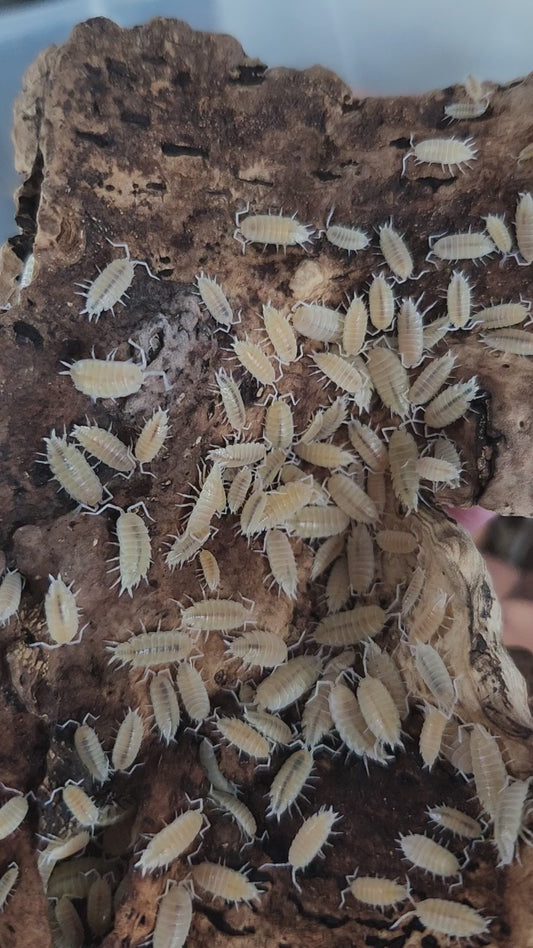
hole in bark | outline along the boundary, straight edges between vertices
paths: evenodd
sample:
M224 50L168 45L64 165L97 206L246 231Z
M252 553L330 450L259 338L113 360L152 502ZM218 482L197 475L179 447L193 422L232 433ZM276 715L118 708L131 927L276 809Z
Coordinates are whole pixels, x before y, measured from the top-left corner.
M187 87L191 81L191 77L189 73L185 71L181 71L174 74L172 81L173 85L183 88Z
M158 192L165 192L167 189L167 185L163 182L147 182L146 187L147 189Z
M161 149L164 155L170 157L198 157L207 158L209 157L209 153L208 149L193 146L181 145L169 142L161 142Z
M18 204L14 219L22 232L7 241L20 259L24 261L32 251L36 228L36 218L40 201L44 160L41 152L38 148L31 173L27 180L23 184L18 199Z
M135 125L141 128L146 128L150 127L151 121L150 116L144 114L136 113L125 110L121 112L120 118L122 122Z
M342 176L333 172L321 169L318 169L312 172L312 176L318 179L318 180L326 182L326 181L339 180Z
M395 140L390 141L388 145L401 149L410 148L410 139L408 138L402 137Z
M47 464L43 464L36 461L31 465L29 473L30 480L33 486L38 488L47 484L51 477L51 473Z
M24 345L27 341L31 342L36 349L42 349L43 345L43 338L39 331L32 325L24 321L21 320L14 323L13 328L15 334L17 345Z
M252 65L244 64L237 66L229 80L232 84L252 85L256 85L264 81L264 73L268 67L262 63Z
M413 180L420 181L429 186L430 189L435 193L440 187L453 185L455 182L455 177L445 178L447 179L441 179L433 177L420 177Z
M241 181L250 184L268 187L273 187L273 182L258 178L248 179L239 175L236 177Z
M75 135L80 139L91 143L100 148L107 148L114 144L114 140L112 136L101 134L82 131L78 129L75 129Z

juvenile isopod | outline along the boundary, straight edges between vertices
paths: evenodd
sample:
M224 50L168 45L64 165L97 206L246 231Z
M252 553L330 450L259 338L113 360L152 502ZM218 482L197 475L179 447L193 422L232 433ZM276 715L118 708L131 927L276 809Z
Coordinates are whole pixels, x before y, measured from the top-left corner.
M472 767L477 795L482 806L493 819L497 811L501 794L507 784L508 774L496 738L488 732L484 726L479 724L474 724L470 736L470 748Z
M492 214L489 214L484 218L487 230L497 249L504 254L509 254L512 249L512 236L505 222L505 217Z
M291 446L294 434L294 424L291 410L289 405L284 399L274 399L269 406L266 413L264 432L264 436L273 448L288 448Z
M460 874L460 866L456 856L441 845L423 834L408 834L399 837L400 847L406 859L413 863L417 868L422 869L437 877L443 878Z
M104 489L97 475L85 457L76 446L68 443L65 437L58 437L53 429L49 438L45 438L47 462L53 476L67 494L84 507L96 508L102 502Z
M266 535L265 548L273 580L289 598L296 598L298 580L297 565L293 550L289 540L285 533L279 530L269 530Z
M153 948L183 948L186 942L191 925L193 912L191 896L188 887L182 884L171 884L165 892L158 906L155 928L153 934Z
M119 661L122 666L128 664L133 668L149 668L160 665L167 665L187 659L195 647L192 639L187 633L179 629L162 630L158 627L157 631L150 632L144 631L120 643L110 643L106 649L113 654L109 661Z
M330 537L335 537L345 531L349 524L349 516L334 504L325 506L305 506L288 522L287 527L295 535L302 538L315 539Z
M433 696L437 701L441 710L446 713L450 712L455 704L456 696L454 684L446 665L436 649L429 643L417 642L413 647L415 663L415 668Z
M346 542L346 550L349 582L352 593L363 595L370 589L375 577L375 562L373 541L366 525L360 523L352 526L352 531L348 536Z
M230 631L255 622L253 608L249 609L242 603L232 599L205 599L194 603L190 606L182 610L181 620L184 627L192 630L208 632L215 631Z
M208 892L214 899L219 898L226 902L234 903L245 902L249 903L260 898L262 893L255 884L249 881L245 874L232 869L224 865L206 861L192 867L191 872L193 883Z
M409 512L417 511L418 507L418 500L419 476L416 469L418 454L416 442L413 436L403 428L399 428L392 433L389 445L389 459L393 490L397 498L402 502Z
M278 667L257 686L254 703L261 708L274 712L282 710L295 702L314 685L320 673L321 662L318 656L308 654L293 658Z
M242 430L246 424L246 412L239 386L231 374L226 372L222 367L215 374L215 378L226 415L227 420L231 427L238 431Z
M81 762L94 780L100 783L106 782L109 776L110 765L106 754L95 731L89 725L85 723L77 727L74 736L74 743L76 751Z
M424 762L424 766L430 771L438 757L440 752L444 732L448 722L448 717L440 710L429 705L425 706L424 720L419 739L419 745L420 753Z
M206 536L210 530L211 522L216 513L220 513L224 510L226 503L226 497L222 475L223 469L223 463L215 461L206 477L205 476L187 521L187 533L192 537L198 538Z
M370 241L367 235L361 229L347 225L331 224L334 208L332 207L327 219L326 224L325 236L329 243L342 250L346 250L348 254L353 253L365 248L369 245Z
M188 850L204 826L204 819L202 806L196 809L189 809L179 815L171 822L153 836L135 864L135 868L141 871L143 876L160 868L166 868Z
M440 164L443 170L447 169L451 175L455 174L456 170L463 171L462 165L470 166L470 162L475 160L477 151L474 147L474 142L472 138L468 138L463 141L453 138L431 139L424 140L413 146L413 138L411 138L411 146L413 150L404 156L402 168L402 174L404 174L407 160L413 154L417 164L423 163Z
M216 725L223 737L241 753L241 752L252 758L261 759L265 759L269 757L270 749L267 739L244 720L234 717L218 717Z
M202 272L196 278L196 285L202 301L211 316L219 326L228 332L234 321L234 317L231 305L221 287L214 278L209 277Z
M81 826L92 828L97 824L99 818L100 812L99 808L91 797L84 791L82 787L70 782L63 787L62 795L63 801L74 817Z
M199 672L191 662L181 662L178 668L176 680L177 686L185 708L186 712L193 722L200 725L210 714L210 704L208 692Z
M276 371L271 361L259 345L247 339L243 340L235 340L232 347L237 358L241 364L254 379L262 385L274 385L276 380Z
M360 902L382 910L386 908L407 900L408 896L408 890L406 886L388 878L367 876L358 876L357 871L355 874L346 878L348 886L342 893L342 905L345 899L345 893L349 892Z
M506 353L527 356L533 355L533 334L524 329L520 329L504 328L481 334L481 338L485 345L492 349Z
M414 615L408 625L409 637L411 641L416 641L415 650L419 643L423 641L429 642L439 631L445 616L448 598L444 590L427 581L424 588L424 592ZM437 668L441 661L440 657L436 660L430 648L423 655L421 651L421 659L423 665L426 660Z
M168 412L158 407L146 422L135 444L134 453L137 460L141 465L149 463L155 459L161 450L169 432L168 416Z
M266 453L266 448L264 444L260 442L236 442L223 447L210 450L207 456L209 460L220 463L224 468L237 468L247 466L263 460Z
M424 900L416 903L414 913L420 920L424 926L436 933L456 938L471 938L476 935L482 934L488 931L488 922L476 911L467 905L449 900L433 898Z
M180 712L178 700L172 679L168 669L164 669L153 676L150 682L149 691L153 709L155 724L163 741L167 744L172 740L179 726L180 720Z
M130 448L110 431L94 425L75 425L72 430L72 435L86 451L108 466L123 473L130 473L135 467L135 461Z
M236 213L235 220L237 225L233 236L241 245L244 254L248 243L259 243L265 245L275 245L277 250L281 246L285 251L288 246L298 245L304 249L307 242L312 242L313 228L298 222L295 218L269 214L249 215L241 221L240 218L249 211L249 204L244 210Z
M453 234L441 237L432 242L430 237L430 252L426 259L428 259L435 254L440 260L456 261L465 259L474 260L479 260L495 252L495 246L491 239L486 234L467 231L469 232Z
M246 707L244 713L247 720L252 726L271 742L275 744L290 744L294 735L288 724L279 717L268 712L255 710Z
M418 600L422 591L426 577L423 569L418 565L413 573L411 579L402 599L401 610L402 618L405 619L409 616Z
M399 281L402 282L411 277L413 272L414 266L412 257L408 247L404 239L392 226L392 222L388 224L380 226L379 231L379 238L380 248L387 264Z
M23 795L16 795L10 799L0 807L0 840L7 838L10 835L19 827L27 815L28 809L28 803L27 798Z
M525 806L530 784L530 779L524 780L515 780L501 790L498 798L494 815L494 841L499 857L499 866L509 865L513 860L519 837L522 833Z
M373 277L369 290L369 303L370 319L372 324L376 329L385 330L391 326L394 316L394 310L395 302L393 290L381 273L377 277Z
M12 892L19 878L19 868L16 863L12 863L0 878L0 911L3 911L7 902L8 897Z
M482 828L478 820L455 808L445 805L439 805L428 808L427 813L430 819L438 826L449 831L453 834L468 839L479 839L482 835Z
M161 371L147 370L145 352L130 338L128 343L138 349L141 355L141 363L137 364L130 360L126 361L113 360L111 355L106 359L89 358L76 361L71 365L63 363L66 367L66 371L58 373L64 375L70 375L76 389L94 400L107 398L115 399L137 394L148 376L161 376L167 389L168 385L165 373Z
M16 570L12 570L5 573L0 584L0 625L5 625L18 610L20 604L22 589L22 578L20 573Z
M343 320L342 315L339 311L326 306L315 303L299 303L293 314L292 323L295 330L302 335L314 341L331 342L339 339L342 331Z
M209 781L212 787L222 791L235 794L235 786L224 776L220 770L213 745L205 738L200 742L199 755L199 759L202 766L205 770Z
M472 303L472 288L465 274L461 271L453 271L451 279L447 289L447 316L452 326L458 329L465 328L469 321L471 313Z
M266 530L265 513L268 499L267 494L259 487L252 492L244 504L240 517L240 530L244 537L251 537Z
M462 417L468 411L471 401L478 396L479 390L475 376L465 382L459 382L447 387L426 405L424 419L426 425L432 428L440 428L449 426Z
M200 550L199 559L203 580L211 592L214 592L218 587L220 583L220 570L219 565L214 554L207 550Z
M112 764L115 771L127 771L134 763L138 755L142 743L144 731L144 721L142 716L137 709L129 709L119 727L115 740L112 753Z
M391 695L382 681L367 674L360 680L357 691L357 698L361 712L368 727L379 741L392 747L403 746L400 738L401 726L399 712Z
M332 685L329 694L329 706L334 725L342 742L350 752L359 756L372 755L373 749L373 742L368 733L368 729L355 694L341 680Z
M255 818L247 806L241 801L236 798L234 794L229 793L211 788L209 794L210 799L233 818L241 830L248 838L252 839L256 835L257 825Z
M293 327L286 316L269 304L263 306L263 319L266 331L270 341L281 364L289 364L297 359L297 342Z
M347 309L344 320L342 334L342 349L344 353L349 356L359 354L364 345L368 324L369 315L364 298L355 294Z
M466 120L480 118L487 110L489 105L488 101L482 101L477 103L465 101L455 102L450 103L444 107L445 117L451 120Z
M418 546L418 541L415 535L407 530L382 530L377 532L375 538L376 542L380 549L387 553L399 555L405 555L414 552Z
M334 502L342 510L353 520L360 523L372 524L379 520L379 513L374 503L368 495L347 475L336 473L327 479L327 488Z
M240 659L243 664L262 668L272 668L282 664L287 661L288 653L287 645L280 635L270 630L251 630L240 635L229 643L227 652L231 657Z
M76 283L85 291L79 295L86 297L86 307L80 311L80 315L87 314L90 322L94 316L96 323L102 313L110 309L114 316L114 306L119 302L124 305L124 298L133 280L135 266L140 265L144 266L151 278L158 279L150 270L146 261L131 260L127 243L115 243L109 240L113 247L122 248L127 252L125 258L117 258L109 263L99 274L94 281L86 283Z
M397 328L398 350L402 363L405 367L412 368L419 364L422 359L423 351L423 318L412 298L402 299L397 321Z
M166 564L168 568L172 570L177 567L181 567L185 563L196 556L198 552L209 538L209 531L203 537L196 537L192 535L187 530L180 535L173 537L174 542L170 547L169 551L166 556Z
M448 378L455 364L455 356L449 352L442 356L430 361L410 386L408 394L408 398L412 405L423 405L435 397L444 383Z
M311 571L310 578L312 582L325 572L334 560L342 553L344 546L344 538L339 535L329 537L317 550L315 554Z
M300 441L294 445L294 452L298 457L307 462L316 466L332 469L339 467L343 467L353 463L355 459L352 453L334 444L318 442L311 442L307 444Z
M369 426L362 424L358 419L352 418L348 425L348 432L350 440L353 446L368 467L372 470L377 471L384 471L388 465L388 453L387 446L381 439L377 433Z
M252 482L253 476L251 468L244 466L237 471L229 488L227 494L227 501L230 512L234 514L239 512L243 505Z
M403 418L407 417L410 409L408 397L409 387L409 379L405 368L397 354L381 346L375 346L367 352L367 365L374 385L382 401L391 412Z
M529 192L519 194L519 198L516 210L515 222L517 242L520 253L525 263L529 264L533 262L533 195Z
M79 616L75 596L71 588L72 584L66 586L59 573L57 579L49 575L50 585L46 594L44 606L47 626L50 637L57 646L74 642L79 629Z
M295 886L299 889L296 879L296 872L301 869L305 869L321 852L331 833L334 825L342 818L333 809L323 806L319 811L306 819L298 831L290 846L288 856L288 863L292 870L292 876Z
M119 598L126 590L131 598L134 590L147 575L151 561L151 549L150 538L147 527L141 517L132 511L131 507L125 512L119 508L119 516L116 522L116 530L119 548L118 565L109 572L118 572L119 574L112 588L120 583Z
M339 647L344 647L357 644L368 636L375 637L380 633L386 623L386 614L382 608L376 605L357 606L353 609L338 613L321 619L314 634L314 640L320 644Z

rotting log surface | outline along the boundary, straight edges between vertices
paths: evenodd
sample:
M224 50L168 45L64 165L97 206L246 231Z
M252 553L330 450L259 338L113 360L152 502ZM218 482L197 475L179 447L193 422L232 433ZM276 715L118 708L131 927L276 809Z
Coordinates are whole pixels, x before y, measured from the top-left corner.
M181 22L158 20L129 31L99 18L77 27L66 45L45 51L27 72L15 113L16 167L26 178L19 195L21 236L3 248L0 299L14 303L1 319L2 453L1 530L8 561L27 577L20 616L2 632L2 663L0 776L6 785L37 792L37 800L23 829L3 843L2 866L16 858L23 873L11 906L0 918L2 948L49 945L46 901L37 875L34 834L65 832L65 811L43 805L53 788L85 775L72 747L72 732L56 725L98 714L98 732L108 749L128 705L151 713L142 674L108 667L105 641L126 639L127 631L178 623L179 607L172 601L201 595L194 563L171 575L163 564L163 544L183 516L176 508L208 447L229 432L210 387L227 343L199 304L191 283L202 269L218 278L247 329L257 328L262 302L286 307L299 298L339 303L380 265L374 246L351 258L318 239L307 255L298 247L284 254L251 246L243 256L233 237L233 214L248 202L259 212L281 208L320 228L334 204L336 221L376 226L392 216L409 241L418 271L425 266L428 234L481 227L481 214L513 212L518 191L530 190L530 170L509 155L528 142L533 81L495 90L484 118L459 127L475 136L479 159L462 175L409 161L406 176L399 175L411 132L417 139L443 133L443 105L455 98L453 88L419 98L357 99L334 74L318 67L300 72L252 63L231 37L197 33ZM302 877L302 894L287 884L287 870L257 869L262 863L284 862L299 816L268 823L269 839L241 851L237 827L211 812L202 855L238 866L248 859L266 891L258 907L237 909L197 902L189 945L432 946L442 943L411 918L390 933L393 916L358 907L352 899L338 909L345 875L355 870L398 877L406 872L395 843L400 832L427 832L426 806L445 801L472 811L472 787L458 779L445 760L427 775L415 748L422 717L413 709L406 726L406 750L389 769L320 755L308 814L326 802L344 815L332 848ZM411 520L423 539L424 566L452 596L445 640L448 660L463 684L460 711L466 721L484 721L506 744L511 772L523 777L533 772L532 724L520 678L501 647L501 619L488 576L470 538L431 507ZM113 522L78 514L36 460L46 434L92 417L127 440L158 403L169 408L173 433L153 473L110 483L115 503L124 506L143 499L154 517L149 585L119 599L105 572ZM531 362L488 352L474 333L457 332L442 345L457 353L457 379L477 374L483 392L466 419L447 431L461 448L466 468L460 490L440 493L439 503L479 503L504 513L533 515ZM181 733L165 752L153 733L144 740L141 769L111 782L112 797L134 805L137 833L152 833L207 788L194 736ZM487 843L476 847L457 895L495 918L490 934L472 943L520 948L533 944L530 849L507 870L496 870L495 850ZM264 587L268 566L236 539L227 517L210 546L224 567L221 595L253 597L264 626L289 629L292 642L317 616L319 592L302 595L294 605ZM164 369L173 387L167 397L156 379L125 401L89 403L59 371L61 361L118 351L126 359L131 336L149 352L150 369ZM160 283L138 267L127 303L93 324L80 316L74 283L91 279L117 254L104 238L127 242L133 258L147 260ZM150 933L166 876L141 879L129 853L125 866L129 874L106 948L137 946ZM45 635L42 605L48 574L60 573L73 583L87 628L80 645L55 651L27 648ZM476 300L530 297L530 269L494 261L475 269ZM213 702L232 713L231 694L240 670L222 662L222 637L211 635L201 667ZM297 431L324 399L323 390L303 359L286 369L281 390L295 392ZM221 758L224 771L237 780L262 829L269 777L225 749ZM430 269L404 295L424 293L428 304L442 295L451 268ZM32 242L38 266L34 281L15 305L14 274ZM242 385L254 437L260 435L262 416L255 383ZM448 894L448 886L412 872L415 897ZM404 568L388 563L378 595L390 604ZM310 550L300 540L295 544L304 590L311 563ZM110 838L106 851L116 854L122 843ZM180 863L169 874L179 880L187 871ZM372 422L386 420L377 409Z

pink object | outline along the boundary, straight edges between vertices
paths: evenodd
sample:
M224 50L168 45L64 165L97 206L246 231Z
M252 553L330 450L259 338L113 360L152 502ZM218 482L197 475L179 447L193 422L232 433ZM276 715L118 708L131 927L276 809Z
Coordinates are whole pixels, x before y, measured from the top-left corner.
M473 534L476 534L489 521L498 515L495 512L486 510L479 506L468 508L449 508L447 512L449 515Z

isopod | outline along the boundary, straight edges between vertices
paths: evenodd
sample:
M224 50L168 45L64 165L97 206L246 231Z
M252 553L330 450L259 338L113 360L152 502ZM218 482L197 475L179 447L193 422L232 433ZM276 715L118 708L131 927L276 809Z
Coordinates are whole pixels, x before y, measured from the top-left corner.
M509 865L513 860L517 843L522 830L525 804L529 789L530 779L525 780L515 780L501 790L498 798L494 815L494 842L497 848L500 859L498 866Z
M52 474L66 493L84 507L95 508L102 502L104 489L97 475L85 457L76 446L68 443L65 437L58 437L53 429L49 438L45 438L47 461Z
M297 342L293 327L287 318L278 310L269 304L263 306L263 319L266 331L270 341L281 364L289 364L297 359Z
M268 407L266 414L264 432L264 436L273 448L289 448L292 443L294 432L294 424L291 410L289 404L285 401L281 399L274 399Z
M16 863L12 863L0 878L0 911L3 911L7 902L9 896L13 890L19 878L19 868Z
M456 697L454 683L444 662L436 649L430 643L417 642L413 647L415 662L415 668L433 696L437 701L441 710L447 713L451 711L455 703Z
M124 298L133 280L135 266L140 265L145 267L150 277L158 279L150 270L146 261L131 260L129 249L126 243L116 243L109 241L113 247L122 248L127 252L125 258L117 258L112 261L102 270L94 281L86 283L76 283L85 291L79 295L86 297L86 307L80 311L80 315L87 314L90 322L94 316L96 323L102 313L109 310L114 314L114 306L119 302L124 305Z
M374 471L384 471L388 465L388 452L386 444L382 441L378 434L369 426L362 424L358 419L352 418L348 425L348 432L350 440L353 446L368 467Z
M180 629L162 630L158 627L157 631L151 632L144 631L131 637L124 642L107 645L107 650L113 654L109 662L118 661L123 665L128 664L133 668L148 668L160 665L167 665L187 659L190 655L194 648L194 643L188 634Z
M432 349L443 338L452 327L447 316L437 318L437 319L426 325L423 331L423 336L424 350Z
M504 254L509 254L512 249L512 236L505 222L504 216L489 214L484 218L487 230L497 249Z
M307 747L312 749L321 743L323 738L333 727L333 720L330 709L329 702L331 683L323 680L318 682L312 695L307 699L301 720L303 742Z
M413 272L414 266L412 257L408 247L404 239L392 226L392 222L388 224L380 226L379 231L379 238L380 248L387 264L399 281L402 282L411 277Z
M209 551L204 549L199 553L199 560L204 582L211 592L215 591L218 587L220 582L220 570L219 565L214 554Z
M467 814L455 808L444 805L440 805L427 808L427 813L430 819L440 827L449 831L453 834L468 839L479 839L482 835L482 828L478 821Z
M424 163L439 164L444 171L446 167L452 176L456 170L463 171L462 165L470 166L470 162L475 160L477 152L472 138L468 138L463 141L453 138L429 139L420 142L413 147L413 142L411 138L411 144L413 151L408 153L403 159L402 174L405 173L405 168L408 157L414 155L417 164Z
M77 727L74 736L74 743L76 751L81 762L94 780L100 783L105 783L109 776L110 765L106 754L95 731L87 724L83 724Z
M329 243L342 250L346 250L349 254L366 248L370 242L368 237L361 229L347 225L331 224L334 208L333 206L327 218L325 236Z
M440 752L443 737L446 726L448 722L448 717L440 710L427 704L425 708L424 720L419 739L419 745L420 753L424 762L424 765L430 772Z
M189 516L187 524L187 532L191 537L198 538L202 537L209 533L212 520L216 513L220 513L224 510L226 503L226 496L222 476L223 464L216 460L203 482Z
M94 400L108 398L115 399L129 396L138 392L148 376L161 376L167 389L168 385L165 373L161 371L147 370L145 352L130 338L128 343L141 352L141 363L137 364L130 360L125 361L113 360L110 355L107 359L88 358L76 361L71 365L64 363L66 370L58 374L70 375L76 389Z
M314 634L314 639L317 643L325 645L343 647L357 644L368 636L375 637L380 633L386 623L386 614L382 608L376 605L358 606L350 610L327 616L320 620Z
M66 896L62 896L56 903L54 910L55 919L59 928L59 939L53 938L56 943L68 945L71 948L83 948L84 938L84 931L83 924L76 909L70 899Z
M282 664L287 661L288 653L287 645L279 634L270 630L251 630L242 634L229 643L227 651L231 657L240 659L243 664L263 668L272 668Z
M256 836L257 826L255 818L247 806L241 801L236 798L233 794L211 788L209 794L210 799L220 808L230 814L244 834L251 839Z
M249 881L245 874L232 869L224 865L205 861L192 867L191 872L193 883L198 885L215 898L219 898L226 902L238 903L243 901L248 903L260 898L261 892L256 885Z
M435 457L426 456L419 459L416 466L417 472L421 478L429 480L436 484L440 483L451 484L458 481L461 471L461 466L444 459L440 459Z
M78 632L79 618L75 595L71 589L72 584L68 587L62 579L59 573L57 578L49 576L50 585L45 597L44 607L48 631L52 641L58 645L73 643Z
M274 712L282 710L295 702L314 685L320 673L321 661L317 656L308 654L293 658L278 667L257 686L254 703L261 708Z
M135 869L139 869L143 876L160 868L166 868L188 850L204 826L204 818L201 805L200 808L187 810L179 815L170 823L152 837L135 865Z
M39 868L47 866L51 868L56 862L77 854L85 849L91 838L89 830L83 830L79 832L65 837L54 837L48 841L47 846L39 854Z
M346 542L346 549L349 581L352 593L359 595L365 594L373 583L375 571L375 562L373 541L366 525L360 523L352 526L352 531L348 536Z
M370 319L372 324L376 329L385 330L391 326L394 316L394 311L395 301L392 289L381 273L377 277L373 277L369 290L369 303Z
M269 358L264 352L259 345L246 339L247 340L237 340L233 343L232 347L238 360L241 364L257 382L263 385L274 385L276 380L276 373L273 365Z
M313 582L321 575L342 552L344 547L344 538L339 535L333 535L326 540L318 549L315 554L310 576L310 580Z
M339 396L323 411L321 428L317 436L317 440L324 440L332 437L345 421L347 414L347 403L346 396Z
M174 884L165 892L159 904L153 936L153 948L183 948L187 939L191 924L193 912L191 896L187 887L182 884Z
M360 680L357 691L357 698L362 715L369 729L379 741L392 747L403 746L400 738L401 726L399 712L393 699L383 682L367 674Z
M375 538L376 542L380 549L387 553L399 555L405 555L413 552L418 546L418 540L411 532L402 530L381 530L376 533Z
M261 484L263 488L269 487L275 481L286 462L288 454L286 449L280 448L274 448L267 452L263 460L256 469L256 482ZM302 478L305 474L302 472Z
M348 572L348 566L346 556L341 556L334 563L326 584L326 600L328 613L336 613L345 606L350 597L350 584Z
M289 811L301 793L312 772L314 762L312 753L306 749L302 749L293 753L284 763L273 780L269 794L270 798L270 806L266 816L276 816L278 821L283 813Z
M323 467L331 469L346 466L354 462L355 458L350 452L334 444L318 442L311 442L307 444L300 441L294 445L294 453L303 460L318 467Z
M480 914L468 905L443 899L432 898L417 902L414 912L425 927L437 933L456 938L471 938L476 935L488 932L488 923Z
M316 539L328 537L334 537L344 532L349 524L349 516L335 505L315 506L304 506L288 523L287 527L298 537L310 539Z
M146 422L137 439L134 450L135 457L141 465L148 463L154 460L160 451L169 433L168 412L158 407Z
M355 482L351 477L340 473L336 473L327 479L327 488L336 505L352 519L359 523L372 524L379 520L379 513L373 501Z
M268 495L260 488L254 490L244 504L241 512L240 521L240 530L245 537L251 537L264 531L266 527L265 513L267 505Z
M349 687L339 680L331 688L329 694L329 706L334 725L342 742L350 752L362 756L367 755L371 756L373 751L373 743L368 734L368 730L356 697Z
M408 394L408 399L412 405L422 405L426 403L436 396L442 386L449 376L455 364L455 356L449 352L442 356L432 360L428 364L417 377L411 385Z
M271 742L275 744L289 744L293 738L293 733L288 724L279 717L268 712L255 710L246 707L244 712L247 720L252 726Z
M108 466L123 473L130 473L135 467L135 461L130 448L110 431L97 426L97 425L75 425L72 430L72 435L86 451Z
M401 610L403 620L408 617L418 600L422 591L426 577L423 569L418 565L413 573L411 579L402 599Z
M526 330L516 329L501 329L481 334L481 338L485 345L492 349L506 353L527 356L533 355L533 334Z
M152 677L149 689L154 715L155 724L163 741L167 744L172 740L179 726L180 720L180 710L174 685L168 669L159 672Z
M412 298L402 299L397 321L397 328L398 350L402 363L405 367L412 368L419 364L422 359L423 351L423 318Z
M435 876L443 878L460 874L460 866L456 856L441 845L423 834L409 834L400 836L399 843L405 858L418 868L426 871Z
M230 512L234 514L240 511L245 501L247 494L252 482L253 476L251 469L246 466L242 466L237 472L227 492L227 501Z
M81 826L92 828L97 824L99 818L100 812L99 808L91 797L81 787L76 784L68 782L63 788L62 795L63 801L74 817Z
M426 259L428 259L432 254L443 260L456 261L465 259L474 260L479 260L495 252L495 246L491 239L484 233L467 232L448 235L439 238L432 243L430 237L430 253Z
M222 367L214 374L226 415L227 420L231 427L238 431L242 430L246 424L246 412L239 386L231 374L226 372Z
M119 575L112 588L120 583L119 598L126 590L132 598L134 588L138 586L142 579L146 579L151 560L151 549L150 538L147 527L140 516L132 512L131 507L126 511L120 510L116 525L116 530L119 547L118 566L113 568L110 572L118 571Z
M368 324L369 314L364 300L361 296L355 295L349 305L345 315L342 332L342 347L343 351L346 355L351 356L359 354L364 345Z
M377 345L367 353L367 365L374 385L382 401L391 412L405 418L409 413L409 402L408 398L409 386L409 379L405 368L397 354L386 348Z
M89 927L92 933L97 936L103 936L107 931L111 924L113 910L112 907L112 894L109 882L104 878L97 877L92 883L87 895L87 919Z
M269 530L266 535L265 544L265 549L273 579L284 593L291 598L296 598L298 578L296 561L291 544L285 533L279 530Z
M217 717L217 728L225 739L239 751L252 758L261 759L269 758L269 745L267 739L249 724L240 718L232 717Z
M235 787L220 771L213 746L205 737L200 743L199 754L199 759L201 764L205 770L210 784L216 789L225 792L235 794Z
M529 308L522 303L505 303L481 309L476 315L476 322L481 324L481 326L484 330L503 329L523 323L529 314Z
M347 877L348 888L344 890L342 905L344 901L344 892L350 892L358 901L376 908L383 909L404 901L408 898L408 890L406 886L390 879L382 877L360 876L356 874Z
M521 255L526 264L533 263L533 195L529 192L520 194L516 210L515 225L518 248Z
M351 395L357 395L367 383L364 364L355 356L349 360L333 352L314 352L311 357L319 370L336 386Z
M458 329L465 328L470 318L472 305L472 288L465 274L461 271L453 271L451 279L447 289L447 316L452 326Z
M295 330L302 335L314 341L331 342L339 339L342 331L343 322L342 315L339 311L316 303L299 303L293 314L292 323Z
M432 428L440 428L449 426L462 417L469 409L471 401L478 396L479 390L475 376L465 382L460 382L449 386L427 404L425 409L424 420L426 425Z
M295 836L290 846L288 856L288 863L292 870L293 883L299 888L296 882L296 872L301 869L305 869L321 852L322 848L326 843L335 823L342 818L331 808L323 806L319 811L306 819Z
M230 599L205 599L194 603L190 606L182 610L181 618L183 626L192 630L208 632L215 631L230 631L255 622L253 609L247 609L243 603Z
M501 794L507 784L508 778L507 771L496 738L488 732L484 726L479 724L474 724L470 736L470 749L476 792L482 806L493 819L498 809Z
M460 101L462 102L453 102L444 107L445 117L451 120L465 120L479 118L488 110L489 101L473 103L475 102Z
M171 546L166 558L166 565L172 570L176 567L180 567L195 556L209 537L209 531L203 536L198 538L193 536L186 530L183 534L174 537L174 542Z
M142 743L144 730L144 723L143 718L137 709L129 709L126 715L120 725L116 736L112 754L112 764L115 771L127 771L134 763L138 755Z
M413 436L404 429L399 428L392 433L389 445L389 459L393 490L397 498L402 502L409 512L417 511L418 507L418 500L419 476L416 469L418 454L416 442Z
M211 316L219 326L228 332L234 321L234 317L231 305L221 287L214 278L209 277L202 272L196 278L196 285L202 301Z
M196 724L200 724L209 716L210 710L210 704L208 692L199 672L191 662L181 662L178 668L176 680L177 686L186 711L188 715Z
M275 245L277 250L281 246L285 251L288 246L298 245L304 249L307 242L312 242L313 228L298 222L295 218L269 214L249 215L241 221L240 218L249 211L249 204L244 210L236 213L235 221L237 225L233 236L241 245L244 254L248 243L259 243L265 245Z
M28 803L27 798L23 795L16 795L10 799L0 807L0 840L5 839L19 827L25 818L28 811Z
M405 718L409 711L406 688L396 663L390 654L381 650L373 640L368 640L365 644L364 664L365 670L368 674L382 681L394 701L401 719Z
M263 460L266 453L266 448L264 444L260 442L237 442L232 444L228 444L224 447L213 449L209 451L207 456L209 460L220 463L224 468L237 468L247 466Z
M12 570L5 573L0 584L0 625L5 625L18 610L20 604L22 589L22 578L20 573L16 570Z

